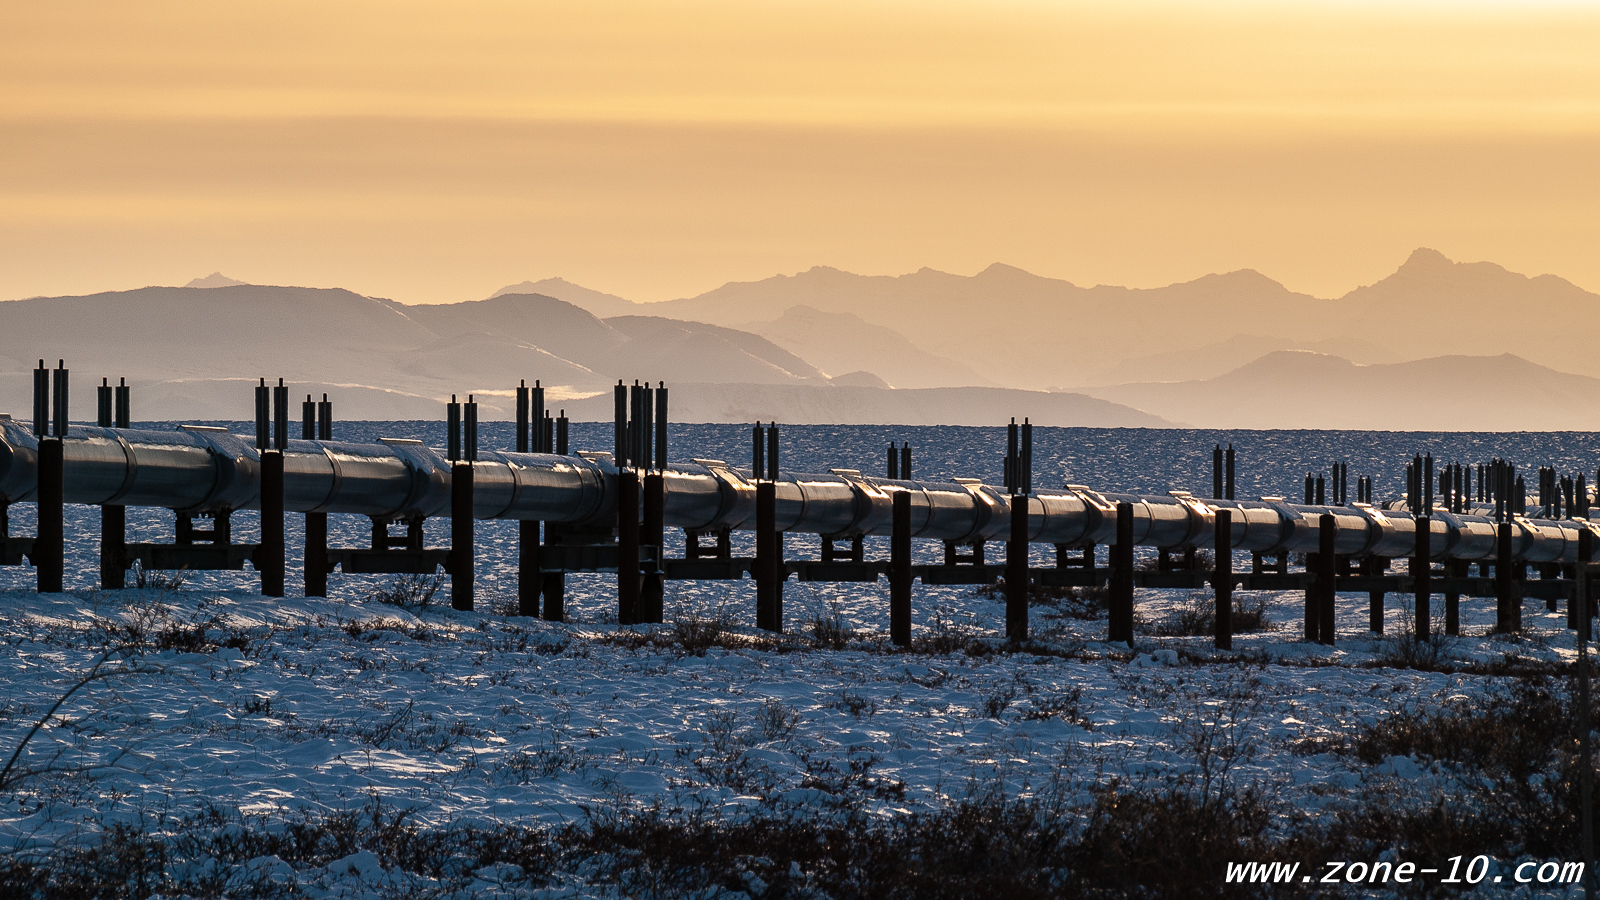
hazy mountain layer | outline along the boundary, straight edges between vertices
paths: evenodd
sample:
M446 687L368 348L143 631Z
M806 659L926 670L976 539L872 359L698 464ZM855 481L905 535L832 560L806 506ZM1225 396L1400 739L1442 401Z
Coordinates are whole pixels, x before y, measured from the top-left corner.
M1163 362L1147 379L1176 380L1210 377L1273 349L1307 348L1378 362L1460 352L1484 356L1515 351L1540 364L1600 377L1600 358L1587 352L1583 323L1600 311L1600 297L1553 275L1522 276L1492 263L1454 263L1434 250L1417 249L1393 275L1331 301L1297 293L1251 269L1212 275L1160 288L1084 287L997 264L969 277L924 269L903 276L861 276L826 267L750 282L734 282L691 298L635 306L652 314L730 325L777 320L794 306L807 306L823 313L848 314L898 333L922 351L959 362L994 383L1023 388L1126 381L1139 376L1127 368L1128 361L1155 357ZM1203 358L1202 347L1227 344L1242 335L1259 339L1254 354L1232 355L1221 363ZM1530 343L1513 329L1538 329L1542 336Z
M1163 427L1173 424L1155 415L1081 394L1036 392L979 387L892 390L877 387L834 385L696 384L670 384L670 412L674 422L733 423L764 421L798 424L998 425L1012 417L1050 426L1127 427ZM588 399L565 403L569 416L592 421L607 421L612 417L612 396L608 393Z
M0 303L0 410L28 411L33 362L67 357L78 376L75 410L92 410L92 385L102 376L129 378L147 404L138 416L248 418L252 379L280 377L347 395L344 415L377 418L420 416L453 394L478 396L486 418L507 415L516 382L541 380L554 404L602 392L621 378L697 385L679 413L721 422L777 418L811 422L992 421L1027 410L979 409L981 392L886 392L882 386L942 388L997 385L1022 389L1099 383L1085 393L1148 411L1161 419L1209 426L1496 429L1577 427L1600 383L1600 361L1589 351L1586 322L1600 309L1600 297L1553 276L1524 277L1490 263L1457 263L1421 248L1392 275L1336 300L1313 299L1248 269L1154 289L1079 286L997 264L969 278L927 269L899 277L861 276L827 268L722 287L697 297L644 305L554 279L514 286L485 301L407 306L342 290L244 285L215 272L185 288L166 287ZM1044 407L1064 425L1102 414L1128 421L1131 413L1054 398ZM519 291L535 287L561 293L572 300Z
M1559 372L1511 354L1480 356L1451 355L1402 363L1361 366L1339 357L1300 351L1277 351L1216 378L1174 383L1140 383L1084 389L1089 394L1138 408L1188 426L1212 428L1299 428L1436 431L1548 431L1591 430L1600 416L1600 379Z
M895 330L866 322L850 312L829 313L807 306L796 306L788 309L776 320L742 325L743 329L756 333L801 356L827 373L834 376L865 371L878 376L894 387L908 388L987 385L992 383L963 363L924 351Z

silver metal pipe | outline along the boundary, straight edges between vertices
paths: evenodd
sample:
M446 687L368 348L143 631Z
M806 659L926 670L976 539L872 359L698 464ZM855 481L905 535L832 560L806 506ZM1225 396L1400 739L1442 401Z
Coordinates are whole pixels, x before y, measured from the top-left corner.
M1132 505L1135 543L1162 548L1211 547L1217 508L1231 509L1233 548L1267 553L1316 551L1322 514L1335 516L1337 552L1352 556L1403 557L1416 552L1416 518L1406 509L1369 506L1307 506L1272 498L1250 501L1198 499L1184 492L1153 496L1097 492L1079 484L1028 496L1030 541L1073 547L1114 542L1118 503ZM66 503L165 507L188 513L255 508L259 505L260 457L252 442L221 428L186 426L168 432L73 425L64 443ZM1008 539L1012 496L974 479L931 481L874 478L852 469L835 469L825 474L789 474L776 482L778 530L828 536L889 535L894 495L909 494L913 537L962 543ZM288 511L359 514L386 521L450 515L450 466L443 453L418 441L386 439L374 444L291 440L285 453L285 506ZM615 467L610 453L551 454L480 451L474 470L474 517L481 519L524 519L574 525L610 526L615 519ZM754 528L755 484L750 474L714 459L671 465L664 471L665 525L701 532ZM1428 549L1432 558L1489 559L1497 552L1497 526L1489 506L1477 504L1469 514L1434 509ZM1588 520L1512 517L1514 557L1530 562L1574 562L1580 530L1600 531ZM19 423L0 418L0 502L31 502L37 487L37 439Z

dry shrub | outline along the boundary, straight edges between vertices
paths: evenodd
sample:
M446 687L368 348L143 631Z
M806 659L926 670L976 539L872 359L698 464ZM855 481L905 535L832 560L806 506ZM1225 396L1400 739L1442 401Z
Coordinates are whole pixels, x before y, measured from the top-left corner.
M858 636L838 614L829 616L817 616L812 620L810 628L813 643L819 648L835 650L845 649Z
M438 592L443 586L443 577L436 574L430 575L403 574L395 577L386 585L374 591L368 596L368 600L404 609L413 612L421 612L432 606Z
M1227 861L1282 860L1267 832L1272 815L1264 799L1252 790L1232 795L1220 803L1183 789L1131 790L1116 782L1097 792L1085 826L1071 853L1071 889L1064 896L1117 897L1207 897L1250 896L1256 892L1250 885L1224 885L1224 871Z
M1215 600L1213 596L1200 592L1193 592L1169 615L1156 623L1149 629L1153 634L1167 636L1208 636L1216 633ZM1273 630L1274 626L1267 617L1267 601L1265 597L1245 598L1234 596L1230 630L1235 634L1239 634Z
M1030 583L1028 593L1029 606L1044 606L1053 608L1063 617L1091 620L1107 617L1109 608L1109 590L1104 586L1080 587L1062 587ZM993 600L1005 600L1006 580L1002 577L995 582L977 587L974 592L978 596Z

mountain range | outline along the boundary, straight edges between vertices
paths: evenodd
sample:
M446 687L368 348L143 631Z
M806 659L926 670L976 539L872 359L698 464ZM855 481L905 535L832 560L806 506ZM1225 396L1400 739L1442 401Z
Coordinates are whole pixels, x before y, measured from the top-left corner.
M552 402L583 418L609 418L609 395L586 401L618 380L647 379L675 385L674 417L681 421L880 422L974 424L1027 415L1042 423L1144 426L1531 429L1578 427L1600 382L1600 361L1590 356L1584 323L1600 308L1600 297L1554 276L1525 277L1490 263L1458 263L1420 248L1391 276L1332 300L1299 294L1250 269L1157 288L1082 287L997 264L969 277L925 269L903 276L861 276L826 267L723 287L681 300L641 304L554 278L508 286L483 301L408 306L343 290L251 285L214 273L186 285L0 303L0 411L29 409L27 371L40 358L66 357L82 375L124 377L139 386L136 417L246 419L255 378L285 376L299 392L329 392L346 418L429 418L451 394L474 394L485 417L509 417L516 381L541 379Z
M1390 276L1331 300L1296 292L1252 269L1216 274L1159 288L1083 287L997 263L970 277L924 269L902 276L860 276L824 266L754 282L734 282L691 298L637 305L656 315L742 327L779 318L801 304L826 313L847 313L898 332L922 350L962 363L993 383L1014 387L1064 386L1154 380L1128 372L1129 360L1187 354L1195 360L1222 352L1234 366L1279 349L1310 349L1342 355L1364 362L1389 362L1447 354L1494 355L1510 351L1549 367L1600 378L1600 357L1589 354L1584 325L1600 308L1600 297L1554 275L1524 276L1490 262L1456 263L1435 250L1419 248ZM583 306L589 298L554 281L541 283L543 292ZM1202 373L1161 369L1160 380L1182 380ZM1515 343L1514 332L1522 331L1530 339Z

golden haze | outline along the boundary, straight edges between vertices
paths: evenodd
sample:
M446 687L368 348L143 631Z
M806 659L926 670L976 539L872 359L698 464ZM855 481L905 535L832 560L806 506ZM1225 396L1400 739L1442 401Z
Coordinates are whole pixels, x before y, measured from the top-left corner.
M1416 245L1600 287L1600 53L1600 12L1583 5L1413 4L940 3L79 3L9 4L0 22L0 298L181 282L216 269L254 282L335 285L410 302L475 299L506 283L555 275L636 299L663 299L822 263L865 273L897 273L925 266L970 273L996 260L1082 283L1159 284L1247 266L1324 297L1385 275Z

